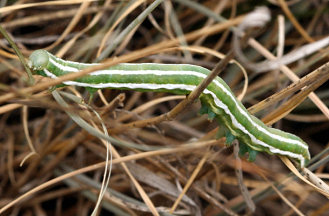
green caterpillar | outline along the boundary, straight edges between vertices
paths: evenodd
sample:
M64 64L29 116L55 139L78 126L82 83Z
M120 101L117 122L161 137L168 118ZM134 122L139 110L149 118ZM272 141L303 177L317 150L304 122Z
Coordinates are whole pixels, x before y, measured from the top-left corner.
M266 152L272 154L287 156L298 162L303 168L306 161L310 159L310 155L307 144L297 136L280 130L268 127L258 119L250 114L246 109L235 97L231 90L223 80L217 77L208 86L200 96L201 103L207 108L209 114L214 116L227 127L232 134L241 142L245 144L253 150ZM79 86L96 89L108 88L117 89L126 89L140 91L165 92L176 94L188 94L195 89L198 85L211 71L199 66L184 64L167 64L145 63L136 64L124 63L102 70L96 71L73 81L66 81L62 83L68 85ZM32 53L29 60L29 66L38 74L55 79L60 76L70 73L73 73L97 64L86 64L63 60L55 56L44 50L37 50Z

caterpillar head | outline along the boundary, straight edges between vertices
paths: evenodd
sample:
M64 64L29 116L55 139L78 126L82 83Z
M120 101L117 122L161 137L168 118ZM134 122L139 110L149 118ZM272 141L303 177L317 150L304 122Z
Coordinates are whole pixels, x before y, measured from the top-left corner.
M47 51L43 50L36 50L30 55L28 64L30 68L34 70L35 71L41 71L47 67L49 60L49 56Z

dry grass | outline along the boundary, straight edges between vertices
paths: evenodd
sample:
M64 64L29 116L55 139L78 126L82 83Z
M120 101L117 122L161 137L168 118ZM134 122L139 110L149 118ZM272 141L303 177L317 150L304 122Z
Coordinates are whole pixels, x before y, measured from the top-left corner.
M108 191L102 203L101 215L243 215L329 215L328 199L316 190L297 178L298 173L292 174L279 157L261 153L253 163L237 158L232 147L226 147L224 138L216 139L216 134L223 134L223 127L198 114L200 103L196 102L180 109L174 107L186 97L158 93L110 90L95 93L90 105L101 117L108 129L114 157L113 168ZM194 1L183 0L161 1L79 1L68 0L55 2L21 1L0 1L1 25L16 43L20 52L27 58L35 49L46 49L63 58L80 62L105 62L100 67L108 66L123 62L191 63L213 69L223 55L232 51L232 29L241 23L243 17L258 6L265 5L269 7L272 15L271 21L264 27L247 32L249 37L241 40L245 55L254 62L279 57L292 50L328 36L329 8L327 1L290 1L278 0L264 1L216 0ZM91 71L92 69L57 80L51 80L35 75L29 77L11 46L2 37L0 53L0 146L1 150L0 175L0 215L89 215L95 206L104 170L106 149L100 138L89 134L102 124L91 110L80 104L80 99L88 100L88 91L69 87L57 89L70 94L76 101L64 108L54 100L48 88ZM248 69L248 83L239 64L233 63L220 74L252 113L278 128L298 135L309 144L312 157L310 170L325 180L328 176L328 99L328 66L320 67L328 61L328 48L323 47L310 55L277 70L258 74ZM67 113L74 113L82 122L83 128L79 127ZM147 9L152 2L161 3L150 13ZM144 21L135 22L135 18L144 12L146 16ZM311 172L306 176L314 179L320 181ZM317 188L327 189L318 182Z

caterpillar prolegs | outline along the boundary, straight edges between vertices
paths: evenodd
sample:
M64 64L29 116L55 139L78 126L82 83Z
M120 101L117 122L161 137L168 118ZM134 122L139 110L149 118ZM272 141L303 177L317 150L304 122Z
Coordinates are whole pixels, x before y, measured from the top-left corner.
M239 141L247 145L254 150L266 152L272 154L287 156L299 162L300 166L304 167L306 161L310 159L310 155L308 149L308 145L300 138L292 134L273 128L268 127L258 119L250 114L242 104L236 98L226 83L221 78L217 77L207 87L200 96L201 101L229 130ZM96 71L73 81L64 81L63 84L98 89L106 88L119 89L126 89L139 91L166 92L176 94L188 94L195 89L198 85L211 72L207 69L199 66L186 64L167 64L145 63L136 64L128 63L122 63L104 70ZM73 73L94 65L63 60L55 56L44 50L36 50L31 55L29 61L30 67L37 73L44 76L56 79L58 77L69 73Z

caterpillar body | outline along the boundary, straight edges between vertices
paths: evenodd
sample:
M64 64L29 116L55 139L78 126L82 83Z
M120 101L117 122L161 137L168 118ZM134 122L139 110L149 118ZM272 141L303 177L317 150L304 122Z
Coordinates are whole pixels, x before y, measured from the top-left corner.
M306 161L310 159L310 155L307 144L300 138L292 134L273 128L268 127L261 121L249 113L239 100L238 101L226 83L221 78L217 77L207 87L200 96L201 102L206 105L239 141L246 144L252 149L278 155L288 156L299 163L301 167L304 167ZM180 64L167 64L145 63L134 64L130 63L123 63L104 70L96 71L73 81L64 81L63 84L98 89L106 88L135 90L140 91L166 92L176 94L188 94L195 89L198 85L211 72L207 69L196 65ZM70 73L78 72L83 69L94 65L63 60L44 50L36 50L31 55L29 59L29 66L38 74L55 79L60 76Z

